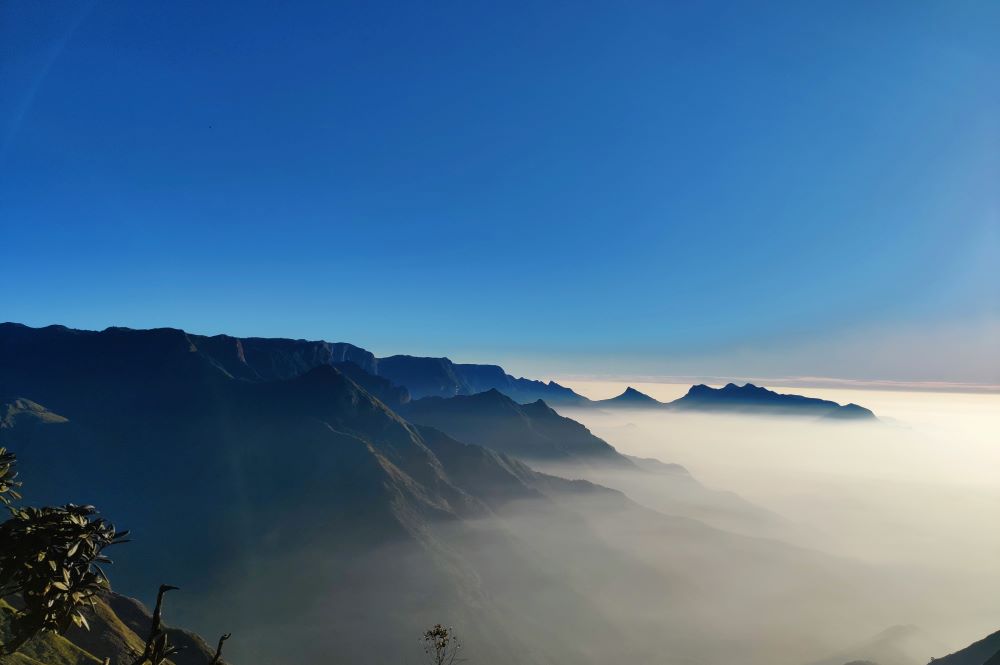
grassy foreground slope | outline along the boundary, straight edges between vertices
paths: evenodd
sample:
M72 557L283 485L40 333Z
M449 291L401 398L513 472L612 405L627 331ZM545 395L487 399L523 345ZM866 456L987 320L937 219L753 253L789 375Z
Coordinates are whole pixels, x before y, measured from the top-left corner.
M54 633L44 633L31 640L17 653L11 656L0 656L0 665L99 665L110 659L111 665L128 665L143 650L144 642L143 636L148 632L151 618L147 609L139 601L116 594L106 594L87 614L90 631L73 627L64 637ZM174 628L167 628L170 643L184 647L182 651L169 662L173 665L209 665L214 652L205 641L192 633ZM9 622L14 609L10 602L0 599L0 641L9 639Z

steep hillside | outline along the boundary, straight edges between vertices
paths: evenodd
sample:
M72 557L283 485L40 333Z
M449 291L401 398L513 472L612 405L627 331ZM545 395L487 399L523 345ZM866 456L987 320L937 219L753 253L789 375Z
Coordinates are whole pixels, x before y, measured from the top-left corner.
M940 657L934 660L935 665L994 665L1000 662L1000 631L997 631L972 644L965 648L946 656Z
M31 640L14 656L0 657L0 665L99 665L110 659L111 665L129 665L142 651L151 623L151 614L143 604L136 600L110 592L97 601L95 607L84 610L90 630L74 627L64 636L46 632ZM172 665L209 665L215 652L201 637L187 631L167 626L166 630L170 643L183 649L168 662ZM13 609L9 602L0 599L0 642L7 638L9 617Z

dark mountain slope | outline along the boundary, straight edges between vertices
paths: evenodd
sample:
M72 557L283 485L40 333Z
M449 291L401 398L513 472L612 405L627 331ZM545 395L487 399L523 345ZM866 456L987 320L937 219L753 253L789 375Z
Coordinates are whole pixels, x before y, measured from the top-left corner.
M567 388L551 381L547 383L511 376L497 365L456 364L447 358L432 358L399 355L377 360L376 373L399 385L406 386L413 398L436 397L446 398L461 395L470 395L495 389L520 403L525 403L543 399L553 404L572 405L582 405L590 401Z
M433 397L413 401L401 411L412 422L437 428L457 439L496 450L526 460L551 460L612 464L623 467L632 467L631 463L605 442L592 434L582 425L558 414L541 401L522 405L494 389L469 396L458 396L448 399Z
M730 383L722 388L717 389L701 384L693 386L686 395L669 403L667 407L674 410L756 413L771 415L795 415L850 420L875 420L874 414L869 410L854 404L840 405L831 401L791 394L782 394L748 383L741 387Z
M192 342L234 377L264 380L273 380L290 378L303 373L319 365L334 365L350 361L370 374L376 374L376 360L373 354L352 344L275 338L237 338L226 335L208 336L190 335Z
M469 388L468 395L495 389L520 403L528 403L543 400L550 404L569 405L582 405L590 400L553 381L545 382L522 378L516 378L506 373L501 367L494 365L466 364L454 364L455 370Z
M470 394L472 389L456 369L455 365L448 358L432 358L397 355L378 360L375 372L380 375L399 385L406 386L413 398L417 399L429 395L445 395Z
M412 397L468 395L495 388L521 403L544 399L553 404L585 405L589 400L558 384L513 377L494 365L456 364L447 358L430 358L399 355L378 359L371 352L347 343L270 338L239 338L226 335L206 336L190 334L172 328L146 331L111 328L101 332L77 330L56 326L36 329L14 323L1 323L0 328L0 355L5 347L20 352L28 351L34 361L60 362L75 349L87 348L96 351L102 359L106 359L99 349L127 341L121 335L127 332L160 336L165 345L170 340L184 343L188 350L229 376L249 381L266 381L292 378L318 366L352 363L365 373L380 377L395 385L380 391L365 385L373 394L386 397L390 404L403 403ZM143 359L133 358L139 368ZM156 362L155 356L148 361Z
M403 405L411 400L408 389L385 378L370 373L354 362L348 361L330 364L368 392L390 407L395 408Z
M1000 661L1000 630L962 649L949 655L934 660L935 665L939 664L944 665L994 665Z

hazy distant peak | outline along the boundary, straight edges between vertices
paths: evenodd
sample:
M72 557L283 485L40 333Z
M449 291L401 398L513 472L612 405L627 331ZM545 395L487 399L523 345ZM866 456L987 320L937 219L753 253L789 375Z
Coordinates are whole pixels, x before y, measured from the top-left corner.
M773 394L777 394L766 388L758 386L752 383L746 382L741 386L732 382L728 382L721 390L732 393L740 393Z
M558 413L553 409L542 399L537 400L521 406L524 412L536 416L542 415L547 416L553 415L558 417Z
M474 403L492 404L501 405L511 405L516 403L502 392L495 388L494 388L470 395L456 397L463 397Z
M616 397L595 402L596 405L602 406L639 407L657 407L664 404L630 386L626 390Z
M782 394L748 382L741 386L731 382L720 388L715 388L702 384L693 385L684 396L668 404L671 409L687 409L707 411L733 411L788 415L802 415L841 420L875 419L874 414L870 410L855 404L841 405L833 401L793 394Z

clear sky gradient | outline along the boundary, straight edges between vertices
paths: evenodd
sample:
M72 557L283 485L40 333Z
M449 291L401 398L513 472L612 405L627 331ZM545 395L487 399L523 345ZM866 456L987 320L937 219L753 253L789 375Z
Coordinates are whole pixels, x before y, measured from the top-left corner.
M170 325L203 332L348 340L382 354L405 352L502 363L524 374L706 374L1000 382L1000 233L1000 2L239 2L8 2L0 5L0 320L85 327Z

